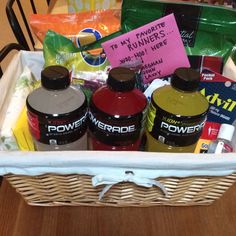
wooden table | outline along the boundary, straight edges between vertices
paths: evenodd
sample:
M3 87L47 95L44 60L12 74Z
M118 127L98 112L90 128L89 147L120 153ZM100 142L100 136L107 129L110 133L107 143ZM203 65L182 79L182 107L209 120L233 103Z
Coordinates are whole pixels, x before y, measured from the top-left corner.
M175 236L236 236L236 185L230 188L221 199L210 206L178 207L168 207L130 208L94 207L34 207L28 206L9 184L5 179L1 185L0 196L0 236L47 236L74 236L98 235L105 236L112 236L116 235L121 236L153 236L151 235L160 236L166 235Z

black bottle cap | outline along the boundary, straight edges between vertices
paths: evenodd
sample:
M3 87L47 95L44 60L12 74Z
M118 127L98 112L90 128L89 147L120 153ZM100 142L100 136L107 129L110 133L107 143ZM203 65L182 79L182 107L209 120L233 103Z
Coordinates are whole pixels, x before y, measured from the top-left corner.
M190 68L180 67L182 68L177 68L174 73L171 80L171 85L175 88L185 91L196 91L198 88L200 80L200 73L195 70L191 68Z
M111 89L115 90L116 91L128 91L132 90L135 86L135 72L132 70L128 68L122 67L115 67L117 68L112 68L109 73L107 81L107 85L111 87Z
M45 88L51 90L59 90L67 88L70 84L70 78L69 71L65 67L57 65L52 65L54 66L49 66L42 70L41 75L41 85Z

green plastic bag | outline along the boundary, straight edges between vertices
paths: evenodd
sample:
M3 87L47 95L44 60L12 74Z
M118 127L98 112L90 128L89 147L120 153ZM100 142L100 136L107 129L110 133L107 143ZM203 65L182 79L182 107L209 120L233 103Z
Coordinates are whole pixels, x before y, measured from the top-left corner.
M53 31L49 30L46 35L44 39L43 46L43 51L45 62L45 66L50 65L58 64L63 65L69 69L69 70L74 69L73 74L77 75L78 72L83 71L95 71L104 70L109 64L101 48L99 48L95 51L96 50L90 51L86 51L82 49L75 46L71 40Z
M236 10L229 8L204 4L199 4L180 2L169 2L149 0L123 0L121 22L121 30L100 40L96 43L89 46L91 48L96 47L103 42L137 28L169 14L174 13L179 30L188 55L197 55L220 56L226 60L229 56L234 45L236 45Z
M134 1L124 0L122 7L122 17L121 21L122 25L122 32L124 33L143 25L170 13L174 13L179 30L188 55L200 55L223 56L225 59L229 56L233 47L236 43L236 10L224 7L204 4L197 4L178 2L173 3L171 2L166 2L147 0L132 0Z
M53 31L49 30L46 35L44 39L43 46L43 53L45 61L45 66L54 65L61 65L66 67L72 74L72 84L75 86L81 87L86 93L90 98L91 93L106 83L107 75L110 69L110 65L106 57L101 48L97 48L96 50L88 51L76 47L71 40Z

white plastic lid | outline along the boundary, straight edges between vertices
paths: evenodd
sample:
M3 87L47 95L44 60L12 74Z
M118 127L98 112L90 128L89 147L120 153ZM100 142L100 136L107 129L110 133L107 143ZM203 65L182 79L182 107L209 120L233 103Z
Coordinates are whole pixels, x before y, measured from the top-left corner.
M227 124L222 124L220 127L220 128L217 138L224 139L226 140L231 141L235 130L235 127L233 125Z

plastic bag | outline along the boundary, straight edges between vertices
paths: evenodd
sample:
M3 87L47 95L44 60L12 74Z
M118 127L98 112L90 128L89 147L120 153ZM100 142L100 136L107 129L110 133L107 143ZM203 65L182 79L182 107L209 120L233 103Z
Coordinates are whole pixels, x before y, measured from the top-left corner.
M48 30L51 30L63 35L72 40L77 47L83 46L84 45L95 41L120 29L120 10L113 10L110 9L106 10L100 10L85 12L77 14L32 14L29 19L30 26L40 42L42 42Z
M121 30L103 38L89 46L88 49L99 47L104 42L108 40L137 28L171 13L174 13L186 51L188 55L196 55L219 56L223 57L225 62L227 60L236 42L236 36L235 32L236 26L236 10L220 6L214 6L206 4L200 4L180 2L145 0L135 0L131 1L127 0L123 0L121 16Z
M43 48L43 52L45 61L45 66L54 65L61 65L65 67L72 72L72 84L76 86L80 86L85 92L88 98L90 97L91 93L101 86L106 83L107 75L110 68L110 65L102 49L98 48L90 51L85 51L81 49L75 47L71 41L65 37L52 31L48 31L44 40Z
M124 0L122 7L122 14L121 23L122 33L127 32L170 13L174 13L181 35L184 44L188 55L206 55L223 56L225 60L230 54L233 47L236 43L236 36L235 32L236 26L236 10L219 6L213 6L205 4L198 4L178 2L166 2L147 0L132 0L134 1Z

